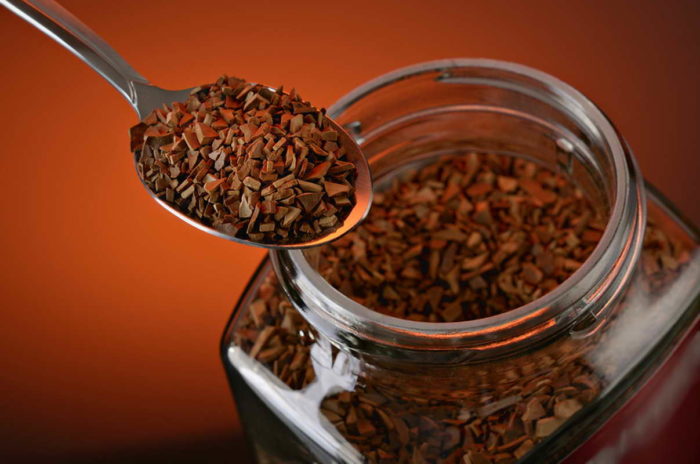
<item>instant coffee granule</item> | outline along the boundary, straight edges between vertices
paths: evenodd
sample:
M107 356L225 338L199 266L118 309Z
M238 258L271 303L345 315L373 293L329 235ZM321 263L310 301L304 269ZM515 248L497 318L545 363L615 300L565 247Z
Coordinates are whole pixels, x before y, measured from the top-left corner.
M195 87L186 101L156 109L130 131L132 150L136 156L138 172L150 190L159 198L190 217L233 236L261 243L301 243L333 232L343 223L355 203L354 183L356 173L354 164L345 160L346 151L337 132L330 126L324 110L315 108L292 90L288 94L240 79L223 76L213 84Z
M532 301L549 292L571 275L591 253L602 235L604 224L583 193L564 177L526 160L501 155L472 153L466 156L447 157L393 180L389 187L375 195L369 215L356 230L321 248L319 271L334 287L364 306L392 316L419 321L440 322L464 321L499 314Z
M354 391L344 391L325 398L321 405L321 412L330 423L372 463L402 463L481 464L512 463L524 456L538 443L553 433L587 404L596 399L606 385L606 377L601 376L601 362L609 370L621 369L628 361L620 358L614 368L612 360L591 360L589 353L599 344L604 343L610 328L615 326L618 313L647 309L628 307L629 303L624 299L603 330L584 340L563 339L535 351L507 360L453 369L445 376L431 376L428 382L422 374L380 369L364 369ZM300 390L315 380L316 376L310 358L310 348L320 338L285 297L274 274L269 272L256 297L242 315L233 335L234 342L278 377L292 390ZM674 281L691 256L686 245L670 237L649 218L641 259L639 290L651 296Z

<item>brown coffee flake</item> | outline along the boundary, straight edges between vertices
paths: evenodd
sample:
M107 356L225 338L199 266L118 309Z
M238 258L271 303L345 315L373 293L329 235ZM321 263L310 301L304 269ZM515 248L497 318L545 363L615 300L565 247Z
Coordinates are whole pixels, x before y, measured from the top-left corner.
M555 417L546 417L537 421L536 426L535 436L539 438L548 436L556 430L563 422L563 420Z
M543 272L535 265L531 263L523 263L522 267L523 271L523 279L528 283L535 285L539 284L542 280L544 276Z
M303 193L296 196L296 199L302 207L305 212L312 212L320 202L324 195L320 192L315 193Z
M225 179L216 179L208 182L204 185L204 189L208 192L211 192L215 190L225 182Z
M516 458L519 459L523 457L526 454L532 449L534 445L533 441L529 440L525 440L513 453Z
M530 399L525 406L525 411L521 417L523 421L530 421L542 418L546 415L546 412L539 400L535 398Z
M310 169L304 177L305 180L317 180L323 178L327 174L329 169L330 169L331 163L326 160Z
M570 398L556 402L554 406L554 413L557 418L562 419L567 419L570 417L582 408L582 404L574 398Z
M349 185L333 183L334 182L324 182L324 188L329 197L335 197L342 194L347 194L350 192L351 188Z
M497 179L498 188L502 191L508 193L512 192L517 189L518 185L518 181L516 178L504 176L498 176Z

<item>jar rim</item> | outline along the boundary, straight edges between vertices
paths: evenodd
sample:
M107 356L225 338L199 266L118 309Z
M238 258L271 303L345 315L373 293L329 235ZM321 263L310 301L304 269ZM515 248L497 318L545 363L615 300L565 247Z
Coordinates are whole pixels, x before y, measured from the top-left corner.
M446 349L458 346L470 346L482 350L502 343L500 335L506 335L512 343L519 337L528 338L532 331L545 331L555 325L562 309L553 303L581 284L582 279L606 256L619 255L612 263L610 271L617 270L612 277L628 280L631 265L639 255L646 218L644 195L637 166L628 148L610 121L597 106L577 90L549 74L523 65L498 60L461 58L432 61L401 68L371 80L342 97L328 109L329 117L336 118L356 102L390 84L428 73L447 72L452 69L480 68L501 71L525 77L544 85L553 97L566 104L565 108L576 117L591 121L607 145L612 159L615 194L607 224L600 240L591 254L575 272L554 289L529 303L502 313L482 318L456 322L420 322L383 314L356 302L332 286L310 264L301 250L275 251L272 256L278 274L284 274L280 269L292 270L296 278L296 298L290 298L311 321L336 333L340 330L348 331L359 337L381 344L419 349ZM589 294L590 301L582 301L577 313L587 312L591 302L601 298L604 292L608 298L611 282L601 279L599 288ZM311 307L304 307L303 298L314 300ZM615 251L621 243L627 249Z

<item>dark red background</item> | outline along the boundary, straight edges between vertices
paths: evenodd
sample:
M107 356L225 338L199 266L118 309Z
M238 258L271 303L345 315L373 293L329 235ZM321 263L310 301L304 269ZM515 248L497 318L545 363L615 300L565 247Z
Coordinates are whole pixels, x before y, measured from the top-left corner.
M129 456L129 461L178 455L241 460L237 420L217 352L217 342L232 307L264 253L201 234L159 208L147 195L135 176L128 148L127 128L136 121L133 111L104 80L45 36L3 9L0 13L1 107L0 260L0 455L13 462L76 460L75 456ZM583 91L604 109L629 141L647 178L656 184L695 222L700 222L700 58L700 3L693 1L596 1L359 1L235 2L66 0L61 3L85 21L151 81L166 88L182 88L213 80L223 72L274 85L296 86L306 98L325 106L361 83L393 69L418 62L449 57L485 57L515 61L547 71ZM698 439L697 433L679 439Z

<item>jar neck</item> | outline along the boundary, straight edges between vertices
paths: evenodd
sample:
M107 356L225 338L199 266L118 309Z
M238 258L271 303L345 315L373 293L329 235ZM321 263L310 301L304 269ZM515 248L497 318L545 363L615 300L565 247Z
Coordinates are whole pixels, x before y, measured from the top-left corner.
M375 181L395 170L398 163L408 163L432 153L471 150L510 152L533 159L573 177L609 219L600 241L583 265L553 291L530 303L498 315L475 320L447 323L416 322L382 314L355 302L335 289L316 271L303 251L274 251L270 256L281 284L291 302L312 325L335 344L362 357L373 357L415 363L465 363L502 357L533 346L563 333L585 330L603 320L625 290L640 253L646 220L643 180L631 152L604 114L579 92L552 77L526 67L496 61L464 59L432 62L406 68L376 79L350 93L329 110L329 115L349 129L368 156Z

